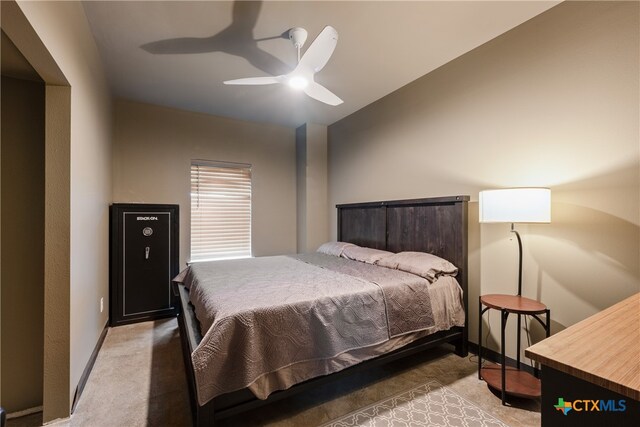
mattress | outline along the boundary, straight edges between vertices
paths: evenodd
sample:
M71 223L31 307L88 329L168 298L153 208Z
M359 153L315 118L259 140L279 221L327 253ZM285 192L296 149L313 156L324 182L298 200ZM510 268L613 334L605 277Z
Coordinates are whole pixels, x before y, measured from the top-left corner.
M323 254L311 254L196 263L191 265L174 280L184 284L189 290L190 300L201 326L202 340L191 356L194 369L199 404L203 405L219 395L248 387L259 398L264 399L271 393L315 377L335 372L403 346L426 335L465 324L461 289L454 277L442 276L433 283L413 274Z

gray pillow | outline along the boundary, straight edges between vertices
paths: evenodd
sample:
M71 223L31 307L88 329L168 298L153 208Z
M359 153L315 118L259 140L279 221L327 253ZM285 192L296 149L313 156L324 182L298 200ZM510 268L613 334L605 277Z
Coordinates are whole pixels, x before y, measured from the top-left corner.
M448 261L444 259L428 253L420 252L402 252L380 259L376 265L405 271L426 278L431 282L435 281L439 276L444 275L455 276L458 271L457 267Z
M393 253L387 251L370 248L362 247L353 245L345 247L343 251L341 256L348 259L362 262L370 264L374 264L383 258L393 255Z
M321 245L316 251L318 252L339 257L342 255L343 251L346 247L357 246L353 244L344 242L328 242Z

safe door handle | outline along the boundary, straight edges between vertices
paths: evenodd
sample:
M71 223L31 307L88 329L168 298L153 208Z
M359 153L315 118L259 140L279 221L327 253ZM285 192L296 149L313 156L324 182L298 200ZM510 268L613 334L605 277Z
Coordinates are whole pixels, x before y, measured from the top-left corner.
M145 248L145 259L149 259L150 249L150 247L148 246L146 247Z

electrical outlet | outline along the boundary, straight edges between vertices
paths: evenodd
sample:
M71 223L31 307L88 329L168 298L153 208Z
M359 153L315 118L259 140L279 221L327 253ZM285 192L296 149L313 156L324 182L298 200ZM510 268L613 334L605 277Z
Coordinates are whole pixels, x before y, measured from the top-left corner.
M102 313L104 309L104 299L102 296L100 299L100 312Z

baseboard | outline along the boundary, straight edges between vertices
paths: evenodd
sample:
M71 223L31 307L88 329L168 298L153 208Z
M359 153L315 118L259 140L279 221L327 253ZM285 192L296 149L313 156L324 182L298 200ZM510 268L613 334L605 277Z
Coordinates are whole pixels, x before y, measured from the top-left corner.
M6 419L11 419L18 418L44 411L43 410L43 406L39 406L37 407L29 408L27 409L6 414Z
M65 417L67 418L59 418L43 423L43 426L54 425L60 425L57 423L61 423L70 420L70 417ZM63 425L69 425L69 423L65 424Z
M499 364L501 359L501 354L491 349L483 347L482 352L482 356L483 360L487 360L494 363ZM529 373L537 377L539 374L539 369L533 367L527 363L521 360L521 370ZM478 352L478 344L468 341L468 347L469 351L477 356ZM516 360L507 356L505 357L506 365L515 367L517 364Z
M80 378L78 385L75 390L73 402L71 412L72 415L75 410L76 406L80 398L95 362L98 354L101 348L107 333L109 326L107 321L87 364Z

